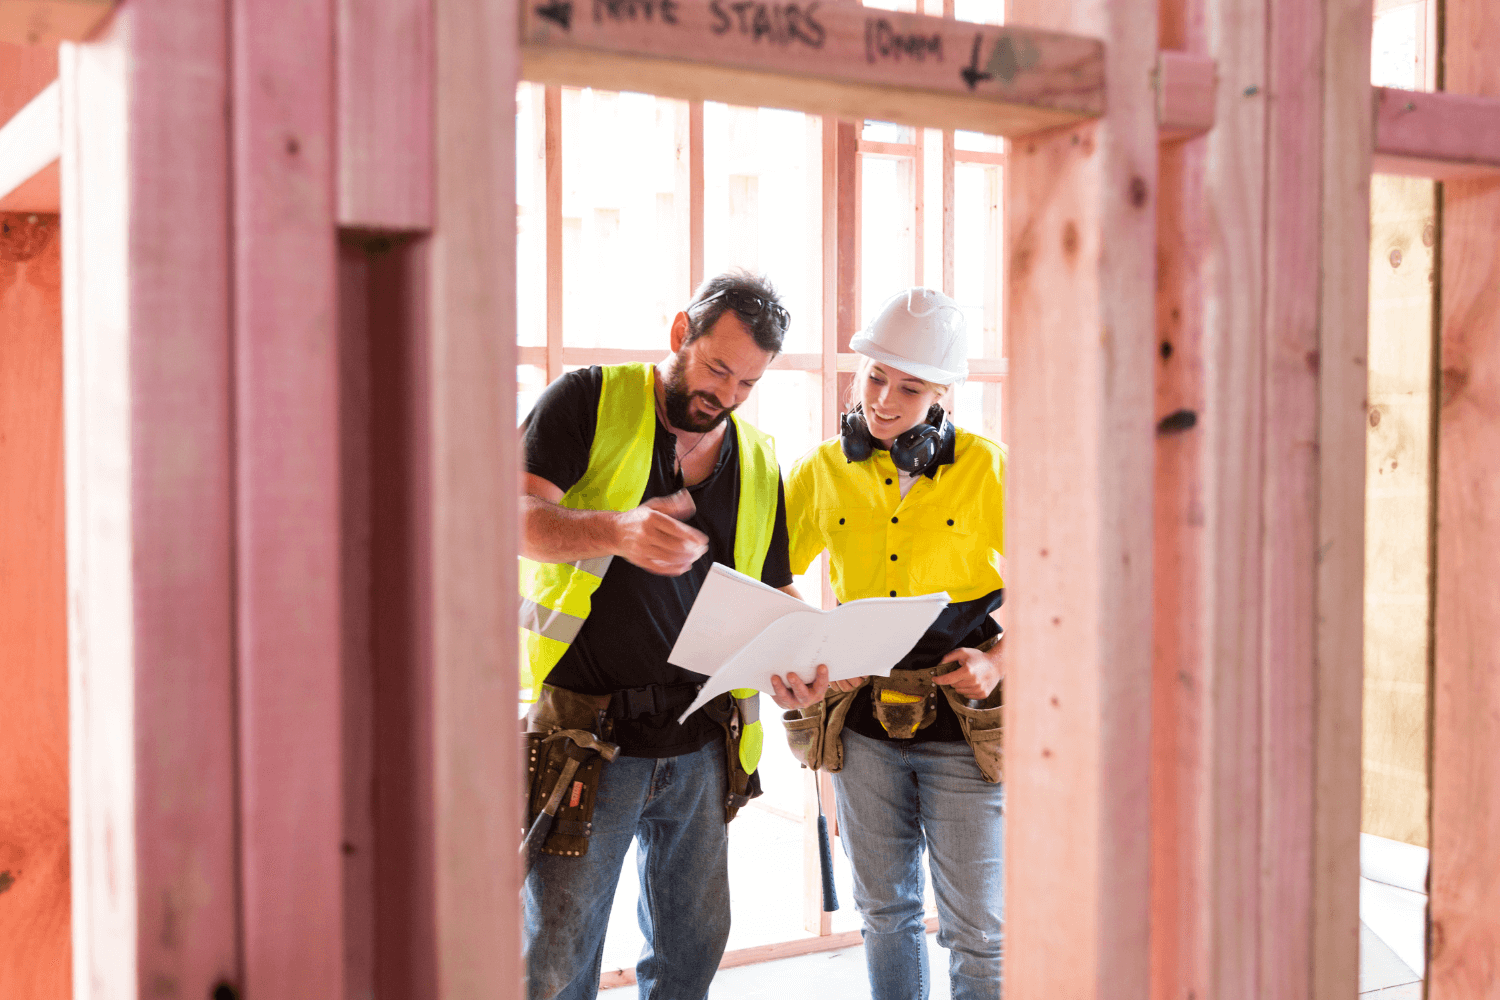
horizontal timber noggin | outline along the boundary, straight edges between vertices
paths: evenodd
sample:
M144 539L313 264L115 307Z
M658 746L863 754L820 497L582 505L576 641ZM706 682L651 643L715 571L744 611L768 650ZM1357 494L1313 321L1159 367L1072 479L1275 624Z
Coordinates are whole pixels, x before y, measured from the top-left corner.
M1095 39L1013 25L994 26L844 4L710 0L533 0L522 11L523 77L537 82L634 90L693 100L714 99L858 117L889 113L891 120L921 118L921 124L975 129L1012 137L1099 116L1104 110L1104 44Z

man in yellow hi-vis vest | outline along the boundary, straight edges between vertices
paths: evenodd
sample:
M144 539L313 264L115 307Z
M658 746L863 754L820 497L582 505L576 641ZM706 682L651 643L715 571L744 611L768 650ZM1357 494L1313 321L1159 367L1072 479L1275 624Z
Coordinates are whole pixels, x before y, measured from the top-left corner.
M523 685L535 702L528 718L528 871L525 888L525 941L529 998L592 998L597 992L605 931L624 856L638 839L642 929L648 942L636 969L642 997L704 998L722 954L729 930L726 823L759 789L760 728L756 692L737 689L677 724L703 679L666 661L709 568L716 560L794 594L788 560L785 500L771 440L734 414L780 349L790 318L767 281L738 271L707 281L670 327L671 355L658 365L630 364L588 368L567 374L547 387L523 425L526 471L522 506L521 629ZM789 675L792 694L805 705L821 700L827 685L822 669L809 685Z

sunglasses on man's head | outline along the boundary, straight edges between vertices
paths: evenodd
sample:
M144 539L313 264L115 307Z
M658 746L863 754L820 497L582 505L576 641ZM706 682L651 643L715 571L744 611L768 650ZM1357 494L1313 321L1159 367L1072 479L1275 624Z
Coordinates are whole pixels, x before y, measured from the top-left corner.
M750 320L758 316L764 311L768 311L772 320L783 333L789 328L790 318L789 312L780 304L768 301L753 293L739 289L727 289L712 295L697 305L701 307L721 298L737 314Z

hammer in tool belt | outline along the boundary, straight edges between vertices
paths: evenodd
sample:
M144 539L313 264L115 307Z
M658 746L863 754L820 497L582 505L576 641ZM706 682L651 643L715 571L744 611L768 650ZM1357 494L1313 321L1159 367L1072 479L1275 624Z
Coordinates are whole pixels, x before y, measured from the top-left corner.
M596 753L608 761L613 761L620 751L618 745L603 740L586 730L568 729L552 733L543 740L544 744L565 738L571 745L566 748L567 759L545 805L532 824L520 846L520 851L525 863L525 868L529 869L550 832L563 796L570 785L580 765Z

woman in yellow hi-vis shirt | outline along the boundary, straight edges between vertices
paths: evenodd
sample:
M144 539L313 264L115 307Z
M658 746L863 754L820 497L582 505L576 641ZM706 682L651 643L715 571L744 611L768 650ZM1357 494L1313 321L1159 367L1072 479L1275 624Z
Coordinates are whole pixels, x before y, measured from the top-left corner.
M798 575L826 548L833 590L839 601L948 592L951 601L934 625L887 676L836 683L820 705L785 713L792 750L809 766L833 772L840 832L853 870L855 900L862 918L872 1000L926 1000L930 981L924 934L922 853L927 851L939 917L938 943L949 950L953 1000L999 997L1004 910L1002 867L1004 797L1001 744L1001 630L991 616L1003 601L1004 447L952 424L938 402L967 376L965 323L954 301L931 289L913 288L894 296L850 346L864 356L839 436L816 447L794 467L786 487L791 568ZM784 709L796 705L778 679L774 695Z

